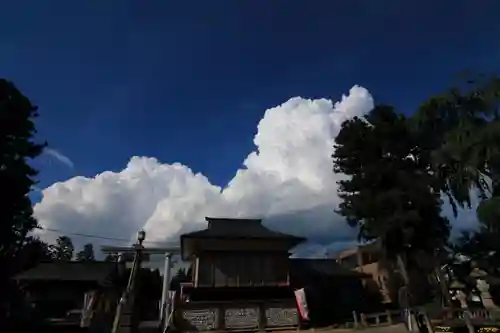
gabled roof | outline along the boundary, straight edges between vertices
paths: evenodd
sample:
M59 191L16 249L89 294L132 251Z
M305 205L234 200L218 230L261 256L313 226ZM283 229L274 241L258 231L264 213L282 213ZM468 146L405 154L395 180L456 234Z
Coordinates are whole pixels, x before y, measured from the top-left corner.
M47 262L38 264L37 266L21 273L14 277L14 279L22 281L75 281L96 282L101 283L108 279L115 270L117 264L112 262L99 262Z
M374 240L363 244L359 244L354 247L348 248L338 252L332 255L334 256L331 257L338 259L343 259L350 256L359 253L357 252L366 253L380 252L381 250L381 245L379 240Z
M340 265L333 259L290 259L291 271L292 273L303 274L313 273L335 277L348 277L363 278L370 277L370 275L365 273L359 272L345 268Z
M229 239L233 238L256 239L276 239L291 240L298 243L307 240L304 238L271 230L262 225L262 220L258 219L219 218L205 217L208 222L208 226L206 229L185 234L180 237L185 238L206 238Z

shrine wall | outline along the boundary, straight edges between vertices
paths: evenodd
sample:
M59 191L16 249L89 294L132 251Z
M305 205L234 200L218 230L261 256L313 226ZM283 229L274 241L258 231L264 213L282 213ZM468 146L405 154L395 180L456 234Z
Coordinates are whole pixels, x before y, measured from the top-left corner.
M179 307L176 314L177 326L184 332L248 330L259 330L277 328L292 328L298 326L299 322L299 315L296 305L295 300L285 300L254 302L200 302L186 303Z
M203 256L198 259L198 286L213 286L218 287L237 286L274 286L288 283L289 275L289 266L287 254L275 253L233 252L205 252Z

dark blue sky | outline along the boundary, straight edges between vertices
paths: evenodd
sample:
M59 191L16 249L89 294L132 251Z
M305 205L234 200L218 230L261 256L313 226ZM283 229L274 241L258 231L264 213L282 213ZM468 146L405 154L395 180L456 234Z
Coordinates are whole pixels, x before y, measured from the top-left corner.
M91 176L106 170L120 170L133 155L153 156L164 162L180 162L205 175L214 183L224 186L252 148L256 126L266 108L277 105L293 96L337 98L355 84L365 86L379 102L392 103L409 113L428 95L446 88L454 75L466 68L482 71L498 70L500 56L500 2L493 0L348 1L264 0L157 1L97 0L89 1L19 0L2 3L0 14L0 76L12 80L41 109L38 124L40 138L47 140L51 147L65 153L75 164L74 170L55 164L42 166L41 187L77 175Z

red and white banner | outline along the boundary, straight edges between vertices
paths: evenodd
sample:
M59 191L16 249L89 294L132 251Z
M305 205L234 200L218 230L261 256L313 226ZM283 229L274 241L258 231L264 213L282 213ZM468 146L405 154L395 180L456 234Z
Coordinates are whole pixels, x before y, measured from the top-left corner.
M299 289L294 291L298 309L303 320L309 320L309 313L306 296L304 288Z

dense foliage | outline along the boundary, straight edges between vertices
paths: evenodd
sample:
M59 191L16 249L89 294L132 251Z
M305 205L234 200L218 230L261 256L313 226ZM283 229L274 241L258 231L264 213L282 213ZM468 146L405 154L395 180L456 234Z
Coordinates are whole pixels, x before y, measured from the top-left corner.
M79 261L94 261L95 259L93 244L89 243L88 243L83 246L83 249L76 254L76 260Z
M463 253L481 262L484 268L494 272L500 265L500 246L498 240L500 236L500 120L500 78L493 76L476 76L459 86L453 88L443 94L431 98L421 106L414 118L418 128L428 138L433 138L427 140L427 149L431 151L433 169L436 177L440 182L440 190L448 196L456 214L458 206L471 209L472 198L476 196L480 201L476 211L480 224L478 230L465 232L464 235L454 247L456 251Z
M61 236L56 240L56 244L50 245L49 249L50 248L52 259L58 261L71 261L73 257L74 251L74 246L71 239L67 236Z
M15 330L20 332L23 321L17 314L27 311L18 296L17 290L9 278L24 266L18 259L23 255L27 256L27 252L21 253L24 245L36 247L27 237L28 233L36 227L37 223L32 215L33 211L29 193L36 182L34 178L38 172L30 165L30 161L42 153L44 145L36 143L33 138L36 133L34 119L37 115L37 108L9 81L0 78L0 180L2 196L2 203L0 211L0 267L0 285L5 289L0 298L0 324L7 332Z
M431 153L432 161L432 167L436 177L440 182L440 190L450 198L450 202L456 210L457 205L471 208L471 195L478 195L483 199L487 198L492 192L498 192L500 183L500 124L498 116L498 112L500 93L500 78L477 77L473 80L467 80L466 84L453 88L442 94L432 97L422 104L414 117L414 121L420 133L422 147Z
M36 132L34 118L38 116L37 108L10 82L0 78L0 181L2 194L2 209L0 209L0 261L3 268L1 274L5 277L13 273L8 269L10 260L14 257L20 249L25 241L27 234L38 225L32 215L33 211L29 193L36 182L34 178L38 172L29 164L29 160L34 159L42 153L44 145L34 142L33 138Z
M449 233L448 221L440 215L441 209L440 193L436 190L438 185L429 169L428 155L421 153L418 140L419 136L414 134L406 117L397 113L391 106L377 106L365 119L357 118L344 122L336 141L334 157L335 171L346 174L349 178L339 182L339 194L342 200L338 212L345 217L350 225L359 227L359 237L366 240L379 239L389 256L408 252L423 251L430 254L446 243Z
M424 267L426 262L436 267L444 257L443 253L450 248L479 260L493 273L500 265L500 201L500 120L499 115L500 79L494 77L476 76L441 94L429 97L410 118L399 113L389 106L377 106L365 118L357 118L344 122L335 143L334 171L346 174L348 178L339 182L339 194L342 201L337 212L344 216L350 225L358 228L360 240L379 240L388 259L408 259L398 261L402 275L411 263ZM441 216L442 195L447 196L456 217L459 207L470 209L476 197L480 202L476 212L480 223L478 230L465 233L458 243L449 247L448 240L450 228L447 219Z

